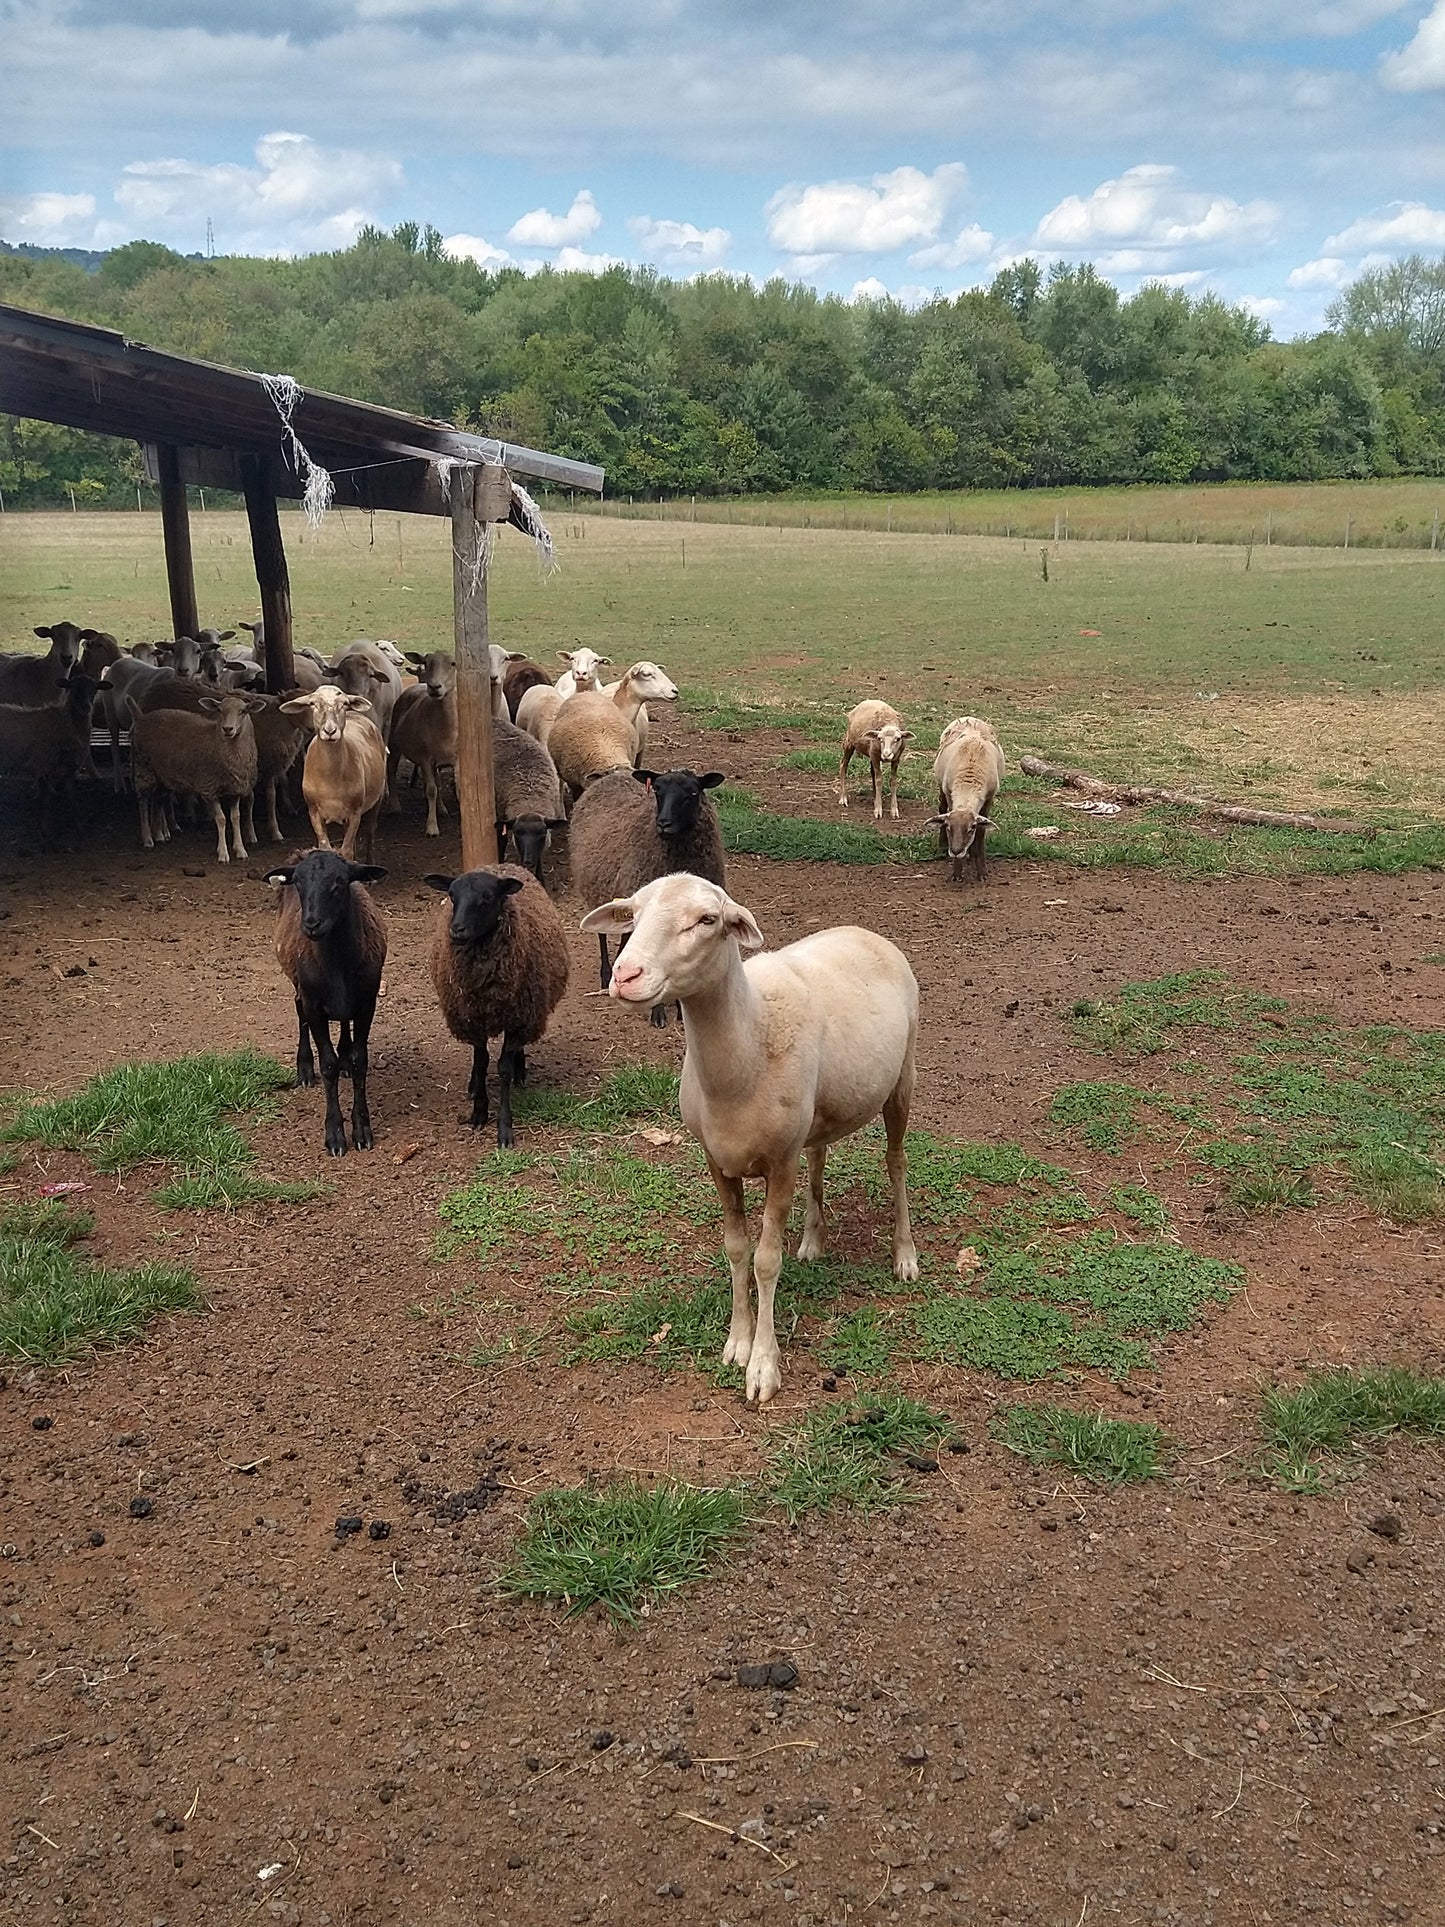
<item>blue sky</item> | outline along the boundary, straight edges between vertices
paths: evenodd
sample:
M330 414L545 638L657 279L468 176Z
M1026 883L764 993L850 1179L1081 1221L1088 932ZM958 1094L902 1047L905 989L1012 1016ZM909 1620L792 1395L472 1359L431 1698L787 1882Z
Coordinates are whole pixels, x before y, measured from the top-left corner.
M1126 290L1157 277L1251 304L1284 337L1319 326L1333 292L1362 268L1410 251L1445 252L1445 0L1231 0L1165 5L1152 0L826 0L320 0L0 0L0 237L52 245L108 246L140 235L199 251L210 218L219 252L294 253L347 244L363 222L427 221L479 261L597 267L613 259L651 263L673 276L715 270L803 279L846 296L889 293L911 302L981 283L1015 257L1093 261Z

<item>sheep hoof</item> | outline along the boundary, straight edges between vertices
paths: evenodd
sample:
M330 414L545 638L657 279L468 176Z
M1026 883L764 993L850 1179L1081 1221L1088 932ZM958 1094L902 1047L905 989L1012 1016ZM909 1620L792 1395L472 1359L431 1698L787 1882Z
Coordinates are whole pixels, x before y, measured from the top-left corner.
M652 1007L649 1018L650 1025L654 1028L663 1029L667 1028L667 1019L665 1006L660 1005Z
M515 1136L510 1126L504 1127L499 1123L497 1131L497 1144L499 1149L513 1148L515 1143Z
M370 1125L367 1123L360 1126L353 1126L353 1147L358 1150L370 1150L374 1148L374 1138Z
M781 1387L781 1373L777 1360L771 1357L755 1356L750 1363L747 1375L747 1401L764 1405L771 1401Z
M308 1064L303 1066L298 1065L296 1075L295 1082L296 1088L308 1088L314 1086L317 1082L317 1075L313 1065Z
M334 1132L328 1128L326 1135L326 1148L329 1155L333 1157L344 1157L347 1153L348 1148L344 1128L338 1127Z
M901 1281L909 1282L916 1281L919 1276L919 1266L916 1250L911 1246L906 1250L895 1254L893 1270L895 1278Z
M748 1364L752 1348L751 1333L741 1335L730 1333L722 1354L722 1362L745 1369Z
M805 1235L799 1245L797 1256L800 1261L813 1261L822 1259L825 1255L823 1239L819 1236Z

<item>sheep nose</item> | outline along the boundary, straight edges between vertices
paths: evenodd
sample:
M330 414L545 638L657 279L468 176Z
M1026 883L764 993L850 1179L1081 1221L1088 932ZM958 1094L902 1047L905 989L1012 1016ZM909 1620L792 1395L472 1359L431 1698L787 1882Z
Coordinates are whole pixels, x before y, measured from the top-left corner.
M621 985L630 986L638 984L645 974L641 965L619 959L614 964L612 972L612 982L614 987Z

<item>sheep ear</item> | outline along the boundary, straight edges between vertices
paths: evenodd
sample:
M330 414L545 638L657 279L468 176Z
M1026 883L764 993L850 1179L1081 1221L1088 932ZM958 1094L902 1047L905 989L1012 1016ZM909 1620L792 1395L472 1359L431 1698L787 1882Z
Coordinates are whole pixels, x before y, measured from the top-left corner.
M525 652L517 652L506 652L505 660L509 662L517 662L527 660Z
M289 717L307 720L313 719L313 705L308 694L295 696L283 701L280 706L280 713Z
M979 812L975 818L975 823L989 827L994 827L993 819Z
M433 889L444 893L449 891L454 880L453 876L436 873L429 873L424 876L422 881Z
M946 818L939 814L935 814L925 819L923 827L942 827L946 822Z
M911 730L903 730L901 734L900 740L904 742L910 741L914 739L914 732Z
M233 639L237 632L233 629L228 629L224 631L217 632L218 638L221 641Z
M369 697L353 694L348 694L343 697L344 706L349 710L353 711L372 708Z
M213 697L204 697L199 699L199 708L211 712L218 712L221 707L221 700Z
M650 786L655 779L656 773L642 768L634 768L632 772L634 779L646 785Z
M420 667L425 665L425 655L421 653L410 651L403 652L407 661Z
M526 887L521 879L514 877L503 877L498 880L501 894L506 895L516 894Z
M568 818L563 817L543 819L548 830L561 830L568 827Z
M601 655L596 658L599 665L613 666L613 659L606 655Z
M700 787L705 790L718 787L727 780L724 773L713 771L702 775L699 779Z
M570 665L573 659L574 652L563 650L559 650L557 653L558 658L566 662ZM38 635L42 631L36 631Z
M44 627L36 626L33 632L37 637L46 638L52 637L53 632L51 627L47 626Z
M581 921L579 927L582 931L602 935L626 935L634 927L635 913L633 901L629 899L615 899L589 912Z
M869 729L863 733L862 740L876 742L879 740L879 731L876 729Z
M763 949L766 940L751 911L729 898L724 916L725 926L737 940L740 949L747 952Z
M281 868L268 871L263 880L269 884L280 886L291 885L294 875L294 868Z
M351 882L365 883L382 880L387 874L386 867L373 864L363 864L351 863L349 871Z

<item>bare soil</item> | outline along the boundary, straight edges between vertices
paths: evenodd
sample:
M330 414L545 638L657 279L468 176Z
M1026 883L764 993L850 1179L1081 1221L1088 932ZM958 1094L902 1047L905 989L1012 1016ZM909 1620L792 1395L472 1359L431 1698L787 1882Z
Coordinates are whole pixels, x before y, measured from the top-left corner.
M500 1599L493 1584L531 1490L622 1470L714 1481L755 1469L769 1433L829 1394L801 1334L779 1400L761 1415L700 1378L518 1358L480 1371L464 1361L482 1315L417 1316L455 1284L551 1316L526 1251L478 1279L476 1259L434 1260L437 1202L474 1170L479 1146L457 1123L468 1067L437 1019L423 958L435 899L419 876L456 862L454 832L428 844L414 802L403 826L383 822L391 959L371 1057L376 1150L335 1165L323 1154L319 1092L291 1093L256 1139L266 1171L335 1182L324 1203L164 1216L148 1200L155 1173L94 1181L95 1252L117 1263L165 1249L196 1265L210 1308L61 1373L10 1368L0 1398L0 1917L23 1922L471 1923L952 1921L1238 1923L1445 1920L1445 1457L1399 1442L1325 1499L1284 1496L1253 1473L1257 1386L1304 1363L1399 1361L1445 1369L1445 1273L1439 1229L1392 1230L1357 1205L1230 1224L1207 1194L1158 1175L1186 1243L1245 1264L1248 1287L1124 1387L1086 1382L1077 1395L1104 1410L1156 1418L1184 1447L1174 1481L1115 1495L1023 1466L987 1436L991 1409L1011 1389L983 1375L910 1367L907 1388L953 1414L971 1447L915 1481L918 1503L894 1516L760 1524L738 1557L631 1630ZM1134 1162L1060 1151L1044 1121L1059 1084L1111 1073L1070 1038L1069 1006L1138 979L1205 964L1345 1022L1437 1022L1445 895L1434 877L1178 883L1140 872L1096 878L1053 864L997 864L981 893L952 891L939 866L856 869L735 860L731 884L774 944L836 921L866 922L903 944L920 978L926 1012L915 1123L941 1133L1016 1140L1115 1182ZM78 850L41 850L24 804L0 804L0 958L6 1014L0 1086L65 1091L115 1061L255 1043L290 1058L291 1004L271 951L270 852L223 870L203 834L142 853L131 809L92 793ZM580 1088L622 1061L679 1058L682 1041L595 997L595 946L576 936L573 986L533 1064L539 1080ZM734 741L661 726L666 759L728 770L781 808L829 809L827 778L777 776ZM0 1184L9 1196L88 1170L78 1158L40 1152ZM791 1692L741 1688L737 1664L783 1656L799 1669ZM871 1252L884 1227L851 1217L837 1227L842 1250ZM337 1539L336 1518L356 1514L390 1532ZM1395 1540L1367 1529L1385 1511L1402 1522Z

